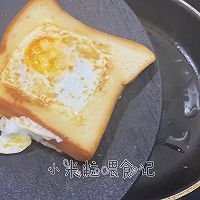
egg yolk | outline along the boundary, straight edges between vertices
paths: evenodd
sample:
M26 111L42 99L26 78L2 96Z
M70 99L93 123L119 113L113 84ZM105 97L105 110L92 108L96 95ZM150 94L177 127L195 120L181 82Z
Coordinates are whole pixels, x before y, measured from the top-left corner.
M65 46L61 39L57 39L49 37L42 37L44 38L39 38L34 40L28 47L25 51L23 62L41 74L50 73L54 73L59 71L63 71L66 67L67 63L66 55L64 54L63 49Z

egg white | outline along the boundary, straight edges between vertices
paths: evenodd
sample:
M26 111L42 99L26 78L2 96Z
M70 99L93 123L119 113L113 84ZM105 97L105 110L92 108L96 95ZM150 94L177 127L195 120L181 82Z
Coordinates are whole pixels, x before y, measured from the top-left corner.
M48 140L54 140L57 142L61 142L62 140L61 138L30 119L22 116L23 117L16 118L18 117L12 117L8 119L4 117L3 116L0 120L0 129L1 133L0 140L0 153L3 154L12 154L21 152L31 145L31 138L40 143L50 148L52 148L58 151L58 152L62 152L53 145L49 143L48 144Z
M0 154L13 154L21 152L25 150L25 149L31 145L31 138L28 134L24 133L15 133L6 135L5 134L0 136ZM19 141L20 139L20 143Z

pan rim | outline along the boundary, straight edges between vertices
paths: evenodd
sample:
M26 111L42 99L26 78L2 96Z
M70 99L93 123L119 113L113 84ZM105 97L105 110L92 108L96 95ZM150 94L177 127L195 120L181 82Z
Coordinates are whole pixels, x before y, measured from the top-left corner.
M200 188L200 181L198 181L189 187L181 191L180 192L168 197L163 199L164 200L176 200L187 195Z
M183 6L189 11L193 13L191 14L196 14L194 15L200 19L200 12L195 8L184 0L173 0L177 2L177 4L181 5L179 6Z
M175 200L185 196L200 188L200 180L196 182L190 186L175 194L163 199L164 200ZM194 13L196 17L200 20L200 12L195 8L184 0L174 0L175 2L181 6L184 6L185 8L186 9L194 15Z

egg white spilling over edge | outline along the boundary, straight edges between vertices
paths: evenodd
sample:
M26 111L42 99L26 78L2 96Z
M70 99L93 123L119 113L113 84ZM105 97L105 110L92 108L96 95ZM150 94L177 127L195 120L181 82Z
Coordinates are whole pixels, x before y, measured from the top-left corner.
M2 117L0 120L0 131L2 132L0 138L0 153L7 154L19 153L20 152L24 150L29 146L31 145L31 138L50 148L52 148L59 152L62 152L53 145L48 143L47 140L56 140L56 141L61 143L62 139L53 133L30 119L26 117L23 116L18 118L16 117L12 117L9 119ZM13 137L14 136L15 136L21 139L22 139L23 143L17 143L16 141L16 145L11 145L11 141Z
M3 154L11 154L18 153L24 151L27 147L31 145L32 140L31 140L30 136L24 133L13 133L15 134L11 134L5 135L5 134L0 136L0 153Z

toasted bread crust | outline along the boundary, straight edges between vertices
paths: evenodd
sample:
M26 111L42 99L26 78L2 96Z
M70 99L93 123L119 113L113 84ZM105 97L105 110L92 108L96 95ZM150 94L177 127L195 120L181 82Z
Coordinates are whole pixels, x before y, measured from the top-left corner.
M54 145L65 153L73 157L74 159L82 161L89 160L92 158L97 148L101 138L105 130L108 123L113 110L113 108L111 105L108 109L107 115L105 115L105 117L98 131L98 137L96 137L96 141L93 142L93 146L92 147L91 146L89 151L87 151L87 149L82 148L81 145L77 144L72 141L67 137L59 132L43 121L38 117L39 115L32 113L28 106L27 105L28 109L25 108L21 106L22 102L24 105L25 103L39 107L40 112L44 112L48 110L48 105L42 104L40 101L34 100L25 94L24 94L20 91L18 91L14 88L4 83L0 83L0 93L2 93L6 94L2 97L0 97L0 113L4 116L8 118L15 116L17 117L24 116L25 116L31 119L45 128L49 130L59 136L63 141L59 143L53 140L49 141L46 141ZM113 101L113 106L117 103L119 95L116 95L116 98L114 102ZM121 89L117 90L120 95L121 93L124 88L122 85ZM3 90L2 89L6 91L6 93L1 91ZM10 102L7 102L9 98Z
M0 56L1 72L4 68L9 58L12 54L17 46L26 34L31 31L43 22L42 19L51 19L55 24L59 24L63 28L80 35L88 37L92 40L100 42L110 47L112 57L110 62L113 78L107 82L103 91L98 93L95 98L87 107L87 111L85 111L86 124L82 127L75 127L71 125L63 115L49 108L48 104L33 99L17 89L12 87L5 83L0 82L0 112L7 117L16 116L26 116L62 138L63 140L60 144L53 141L50 142L55 145L60 149L74 158L82 161L91 159L95 152L105 130L115 105L125 85L132 81L150 64L155 60L154 54L147 48L133 41L104 33L87 26L82 23L67 13L63 11L56 1L52 0L30 0L28 4L22 9L10 24L2 39L0 49ZM36 9L42 13L40 14L45 16L34 20L33 17L34 15L32 11ZM89 115L95 116L97 122L93 123L90 120L92 116ZM21 35L15 33L16 29L21 31ZM125 69L119 66L127 66Z
M0 99L0 113L4 116L8 118L15 116L17 117L24 116L28 117L42 126L47 129L58 135L63 141L59 143L53 140L49 141L46 141L56 146L61 150L67 154L71 155L74 158L78 160L82 161L90 159L93 155L82 148L78 145L72 142L71 143L69 138L65 138L53 129L43 122L35 115L33 115L30 111L23 108L16 103L13 103L11 108L10 103L9 103L5 100L1 98ZM5 85L7 86L3 86L8 90L8 93L12 94L14 100L16 100L17 99L19 103L25 102L38 105L38 106L42 106L42 104L32 100L32 99L27 96L21 95L13 88L8 85ZM44 104L43 107L45 107Z

